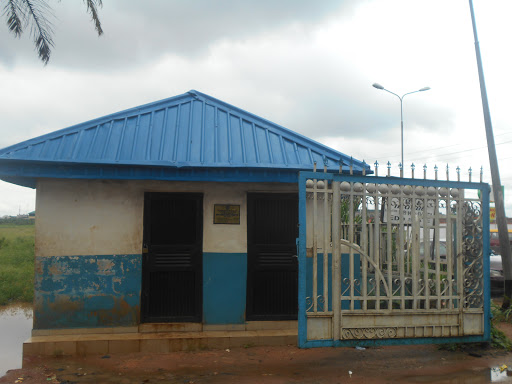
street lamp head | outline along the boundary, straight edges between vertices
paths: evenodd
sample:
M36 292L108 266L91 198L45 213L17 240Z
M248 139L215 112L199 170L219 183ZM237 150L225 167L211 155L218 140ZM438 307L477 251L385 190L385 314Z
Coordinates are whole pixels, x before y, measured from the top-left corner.
M407 95L419 92L426 91L430 90L432 88L428 87L424 87L418 90L406 93L401 96L384 88L383 86L378 83L373 83L373 87L380 90L383 90L392 94L399 98L400 102L401 120L401 173L401 177L403 177L402 170L403 170L404 162L404 152L403 131L403 98Z

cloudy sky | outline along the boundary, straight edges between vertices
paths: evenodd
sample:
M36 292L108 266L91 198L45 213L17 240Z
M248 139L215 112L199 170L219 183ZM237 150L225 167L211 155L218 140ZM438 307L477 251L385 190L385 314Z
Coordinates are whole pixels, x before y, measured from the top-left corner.
M98 38L81 1L51 2L54 10L55 49L47 67L38 60L28 33L18 40L8 33L4 16L0 24L0 148L94 118L196 89L298 132L371 164L392 162L392 173L397 174L400 160L400 102L397 97L371 86L375 82L400 95L428 86L432 89L404 97L404 156L407 167L413 162L419 170L427 163L429 178L434 178L433 168L437 164L444 178L449 163L451 180L456 178L455 169L460 166L462 179L467 180L469 166L474 170L474 181L483 166L484 181L491 182L469 5L467 0L345 0L316 2L301 0L217 0L163 1L107 0L100 12L105 35ZM474 0L475 11L502 182L505 186L506 214L512 215L512 117L509 112L512 84L511 24L512 4L510 0ZM35 208L35 191L0 182L0 216L28 212Z

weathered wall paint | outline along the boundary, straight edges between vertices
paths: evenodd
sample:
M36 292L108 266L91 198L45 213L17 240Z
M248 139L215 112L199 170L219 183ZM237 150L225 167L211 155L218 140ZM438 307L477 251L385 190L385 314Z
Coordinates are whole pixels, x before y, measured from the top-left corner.
M95 255L40 257L36 257L35 293L34 306L34 329L47 329L93 327L131 326L139 324L140 314L141 267L142 254L130 255Z
M247 255L236 253L203 253L203 322L206 324L243 324L245 321L246 297L247 265Z
M36 203L37 208L36 229L36 256L59 256L115 254L134 254L142 252L142 242L144 192L195 192L204 194L203 205L203 252L240 253L247 253L247 241L246 196L248 192L297 192L297 184L269 183L238 183L147 181L125 181L40 179L37 186ZM213 224L213 216L214 204L240 204L240 225Z
M85 327L131 326L140 322L141 259L143 227L144 192L203 192L203 262L203 306L204 322L208 324L235 324L245 321L246 282L247 268L247 218L246 197L248 192L297 192L297 184L269 183L227 183L205 182L80 180L40 179L37 186L36 251L34 329ZM240 225L213 224L214 204L240 204Z
M105 181L85 180L45 180L38 182L36 197L36 231L35 250L36 256L64 256L79 255L132 254L141 253L143 216L143 204L140 190L130 183Z

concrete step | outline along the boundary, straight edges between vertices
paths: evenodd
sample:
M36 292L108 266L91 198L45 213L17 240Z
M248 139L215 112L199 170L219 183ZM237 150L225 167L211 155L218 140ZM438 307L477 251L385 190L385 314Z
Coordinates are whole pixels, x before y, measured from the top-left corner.
M143 323L138 326L138 332L144 333L175 332L190 332L213 331L246 331L269 330L289 330L293 329L297 330L298 326L298 322L295 320L291 320L287 321L250 321L240 324L214 324L190 323Z
M116 354L140 352L157 353L166 353L170 352L212 349L222 349L248 346L297 345L297 328L276 330L272 329L263 330L207 331L192 332L188 331L174 332L140 332L101 334L80 334L33 336L23 343L23 357L39 355L48 356L55 356L74 355L81 356L101 354Z

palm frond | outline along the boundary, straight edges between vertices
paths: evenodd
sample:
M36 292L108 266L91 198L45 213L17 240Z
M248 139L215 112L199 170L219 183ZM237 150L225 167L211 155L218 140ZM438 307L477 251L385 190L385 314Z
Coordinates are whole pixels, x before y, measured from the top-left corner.
M9 31L13 33L16 37L20 37L23 32L23 25L22 21L25 17L22 7L21 9L17 0L8 0L4 7L3 14L7 19L7 24Z
M97 31L98 35L98 36L102 36L103 32L100 19L97 10L97 6L102 7L102 0L84 0L87 6L87 12L91 14L91 18L93 22L95 25L95 30Z
M39 57L44 63L46 65L50 58L52 46L54 46L52 37L53 33L51 21L48 19L52 14L50 6L43 0L22 0L22 3L27 11L25 12L27 20L31 27L31 34L34 40L35 47Z
M46 65L49 61L54 44L53 41L53 31L51 19L53 12L51 8L48 4L48 0L5 0L2 15L6 17L6 20L9 31L17 37L21 36L27 26L30 26L31 33L38 56ZM101 23L98 12L98 8L103 6L102 0L83 0L87 7L87 12L91 15L91 19L99 36L103 34Z

